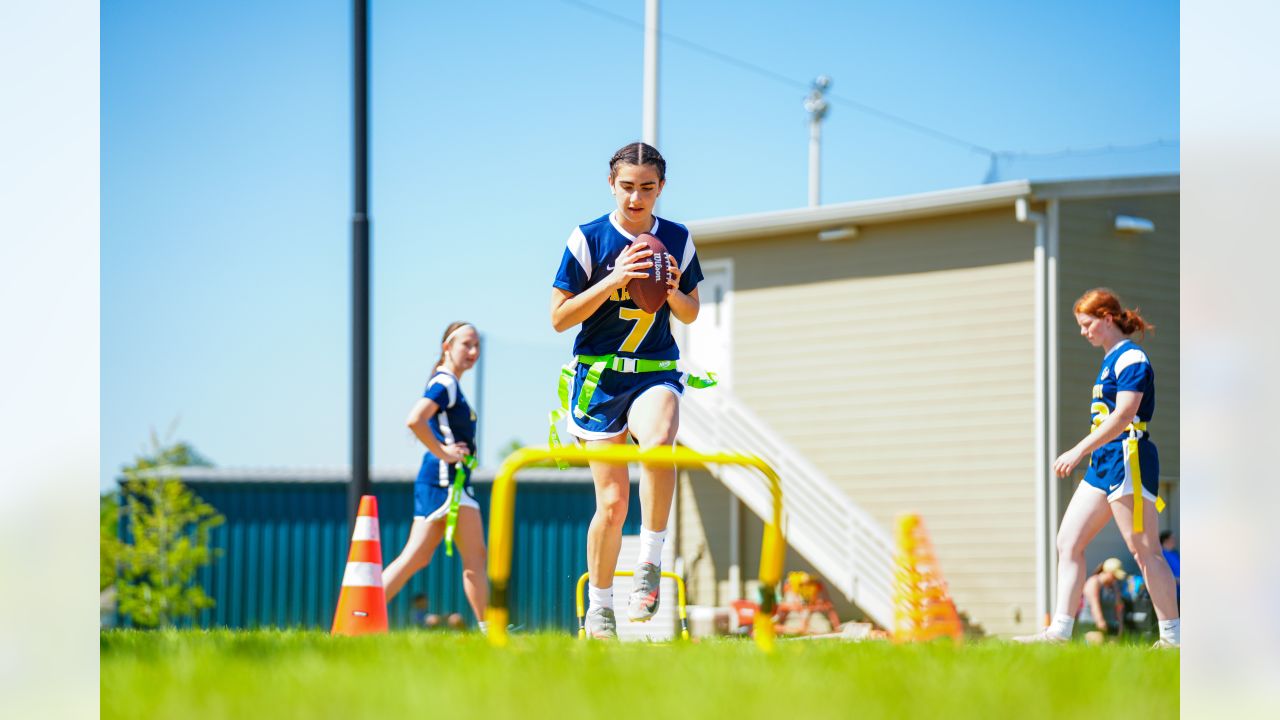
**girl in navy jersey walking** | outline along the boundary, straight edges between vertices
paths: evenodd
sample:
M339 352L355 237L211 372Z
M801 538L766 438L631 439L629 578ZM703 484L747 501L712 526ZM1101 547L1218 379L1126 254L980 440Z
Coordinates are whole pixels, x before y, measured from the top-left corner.
M427 567L436 548L444 537L453 494L457 492L456 540L462 559L464 592L483 632L488 599L485 549L479 507L471 485L470 472L475 452L476 417L462 393L458 380L478 361L480 349L479 335L473 325L455 321L444 331L441 354L422 396L411 410L405 423L426 448L414 489L414 519L406 545L400 554L382 573L388 603L415 573ZM464 482L460 488L454 487L457 472L463 472Z
M1015 638L1019 642L1065 642L1071 635L1086 577L1085 548L1108 522L1114 519L1147 584L1161 630L1157 646L1180 645L1180 617L1173 576L1163 556L1159 539L1158 506L1159 458L1150 427L1155 409L1155 374L1147 354L1129 336L1153 328L1135 310L1125 309L1113 293L1100 287L1086 292L1073 306L1082 337L1105 353L1093 387L1090 409L1092 431L1053 463L1057 477L1067 478L1081 461L1090 461L1085 477L1065 510L1058 535L1058 584L1055 614L1049 627L1037 634Z

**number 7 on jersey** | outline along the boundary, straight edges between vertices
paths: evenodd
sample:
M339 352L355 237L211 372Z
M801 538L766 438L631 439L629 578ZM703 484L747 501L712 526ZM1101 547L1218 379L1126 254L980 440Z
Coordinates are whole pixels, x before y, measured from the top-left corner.
M634 352L642 342L655 321L655 315L636 308L619 308L619 315L621 319L636 322L618 350L621 352Z

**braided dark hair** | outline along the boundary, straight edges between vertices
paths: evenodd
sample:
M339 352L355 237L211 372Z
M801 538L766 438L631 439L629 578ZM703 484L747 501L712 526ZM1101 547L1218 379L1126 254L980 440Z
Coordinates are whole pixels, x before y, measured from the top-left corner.
M665 181L666 162L657 149L643 142L634 142L626 145L616 151L609 162L611 181L616 175L616 169L619 164L628 164L640 166L647 165L653 166L657 173L659 181Z

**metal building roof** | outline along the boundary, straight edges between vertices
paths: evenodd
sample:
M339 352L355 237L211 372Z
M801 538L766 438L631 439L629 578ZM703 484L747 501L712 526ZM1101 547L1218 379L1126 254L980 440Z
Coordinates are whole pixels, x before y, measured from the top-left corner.
M899 196L701 220L687 223L698 244L722 242L833 229L849 225L866 225L1010 206L1018 197L1034 200L1091 198L1108 196L1177 193L1180 188L1180 176L1175 174L1086 179L1046 182L1017 180Z

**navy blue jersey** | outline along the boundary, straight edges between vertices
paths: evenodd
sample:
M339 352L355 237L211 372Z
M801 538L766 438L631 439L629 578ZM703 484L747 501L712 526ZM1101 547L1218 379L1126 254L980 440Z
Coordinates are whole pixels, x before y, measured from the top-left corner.
M583 323L574 343L573 354L594 356L616 354L621 356L662 360L677 360L679 352L670 329L670 308L665 304L657 313L651 314L641 311L623 287L612 295ZM574 229L568 239L553 286L576 295L601 281L612 272L617 256L636 238L619 227L611 213ZM691 235L686 227L678 223L656 217L650 233L661 240L681 272L679 290L690 294L703 278Z
M432 433L441 443L446 445L458 442L466 443L472 455L478 453L475 444L476 416L464 397L456 377L446 370L437 370L430 379L422 396L435 402L438 407L436 414L431 417L428 423ZM420 476L433 470L438 477L426 478L444 487L453 481L452 466L433 461L438 460L429 451L425 453Z
M1142 392L1142 397L1133 423L1151 422L1154 413L1155 403L1154 371L1144 350L1132 340L1126 339L1116 345L1104 358L1094 384L1090 411L1093 426L1097 427L1115 410L1118 391ZM1147 432L1137 432L1136 437L1147 437ZM1129 435L1121 434L1115 441L1124 440Z

